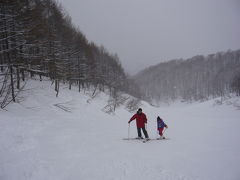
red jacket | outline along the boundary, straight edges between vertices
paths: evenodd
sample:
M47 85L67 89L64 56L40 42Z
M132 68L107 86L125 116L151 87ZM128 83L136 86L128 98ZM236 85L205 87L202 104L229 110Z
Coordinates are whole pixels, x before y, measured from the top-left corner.
M147 119L145 114L144 113L138 114L138 113L134 115L133 115L129 122L134 121L132 120L136 119L136 122L137 128L141 128L145 127L145 123L147 123Z

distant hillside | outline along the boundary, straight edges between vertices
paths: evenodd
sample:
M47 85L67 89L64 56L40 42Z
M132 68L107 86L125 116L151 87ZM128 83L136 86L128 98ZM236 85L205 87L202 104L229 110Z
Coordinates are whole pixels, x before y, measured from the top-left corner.
M185 101L190 101L205 100L210 98L223 96L231 93L235 93L240 96L240 49L235 51L222 52L205 56L198 55L186 60L172 60L168 62L161 63L155 66L152 66L144 70L137 74L134 78L135 81L139 87L145 99L149 101L173 101L177 99L181 99Z

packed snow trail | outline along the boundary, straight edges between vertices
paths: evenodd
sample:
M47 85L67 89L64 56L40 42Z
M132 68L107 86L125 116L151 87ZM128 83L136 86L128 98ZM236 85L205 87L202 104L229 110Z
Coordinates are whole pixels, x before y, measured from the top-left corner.
M240 134L240 111L231 106L224 105L220 106L213 106L213 101L186 105L157 108L152 107L145 103L141 106L148 117L148 131L150 138L156 138L157 133L156 124L156 118L159 114L169 127L165 134L170 140L142 142L143 141L125 141L121 139L128 137L128 121L132 115L122 107L116 110L115 115L105 114L101 109L107 104L108 96L100 93L91 103L87 94L79 93L75 90L70 91L66 88L61 89L59 97L55 97L54 91L49 82L40 82L31 81L27 87L32 91L25 91L19 103L12 104L5 110L0 110L0 180L74 180L78 179L91 180L144 180L148 179L157 180L236 180L240 179L240 146L239 142ZM137 135L135 124L133 121L130 126L130 137L134 139Z

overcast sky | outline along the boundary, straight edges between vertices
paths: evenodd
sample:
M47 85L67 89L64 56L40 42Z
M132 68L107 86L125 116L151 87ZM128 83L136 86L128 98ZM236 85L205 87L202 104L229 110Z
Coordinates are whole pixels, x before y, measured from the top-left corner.
M123 66L128 73L133 74L140 70L151 65L157 64L163 61L182 58L189 58L195 55L206 55L215 52L240 49L240 0L58 0L67 11L72 18L73 24L79 27L82 33L86 35L87 39L94 42L98 45L103 45L109 52L118 54Z

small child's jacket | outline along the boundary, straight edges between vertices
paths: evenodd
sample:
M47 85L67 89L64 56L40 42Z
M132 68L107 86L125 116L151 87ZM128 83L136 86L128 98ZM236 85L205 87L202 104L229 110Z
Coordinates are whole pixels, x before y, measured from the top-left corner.
M161 128L163 128L167 126L163 121L162 119L157 119L157 125L158 129Z

